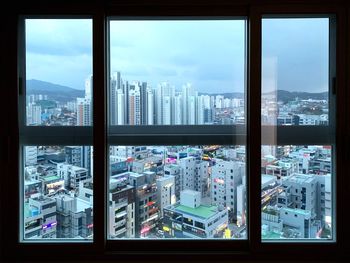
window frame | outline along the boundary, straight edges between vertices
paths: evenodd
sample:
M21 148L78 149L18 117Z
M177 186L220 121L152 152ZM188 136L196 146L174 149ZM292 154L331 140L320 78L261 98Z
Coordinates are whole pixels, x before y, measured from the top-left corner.
M2 256L7 259L17 260L50 258L56 249L62 252L54 258L65 259L118 259L122 260L151 258L168 259L170 255L174 260L195 257L206 259L234 259L241 260L264 259L301 259L330 259L341 258L350 246L346 237L350 235L350 230L345 227L346 217L346 191L349 190L350 180L346 176L346 163L350 161L346 147L350 142L349 136L350 131L348 90L346 84L350 85L350 78L345 77L349 72L350 56L349 51L350 35L346 30L350 28L350 9L347 3L317 0L310 3L305 0L297 4L291 4L287 1L283 4L258 4L253 1L241 1L237 3L230 3L220 0L213 4L206 1L191 3L171 1L165 4L161 2L145 3L140 0L134 0L129 3L110 1L106 4L88 4L83 7L78 3L38 4L30 3L10 10L1 23L1 30L8 36L6 43L1 43L1 48L8 51L4 56L7 65L2 85L9 88L0 90L9 100L1 108L5 113L10 107L12 115L1 116L8 129L1 133L2 142L1 151L4 156L1 162L5 176L1 188L1 211L11 211L8 217L1 217ZM161 16L165 14L175 16L246 16L248 20L247 37L248 47L246 104L247 128L246 146L247 150L247 172L252 176L247 176L248 223L248 240L240 241L213 240L187 241L138 240L106 241L107 213L106 198L107 176L100 180L94 181L94 225L101 225L94 229L94 243L20 243L18 239L19 233L19 210L13 208L13 204L20 205L19 193L20 155L20 144L32 133L30 144L42 145L46 144L86 144L87 140L94 145L94 174L101 173L107 175L107 108L106 78L107 74L106 59L107 27L106 23L108 16ZM337 177L336 182L336 232L337 241L333 243L317 242L309 242L261 243L260 230L261 224L260 197L261 137L255 134L261 134L261 73L261 17L268 14L298 14L302 15L319 14L334 14L337 18L336 53L336 91L337 95L336 114L336 159L335 164ZM19 19L22 14L28 15L63 16L91 16L93 20L93 123L92 130L86 132L85 140L78 135L71 140L61 132L61 127L30 127L23 138L17 117L19 112L18 96L19 92L18 78L19 74L18 62L21 58L17 51ZM164 135L162 141L170 141L174 144L187 144L188 133L181 137ZM144 137L140 134L132 138L139 138L140 142L147 139L147 144L157 143L160 135ZM43 129L52 128L53 137L46 140L36 135L43 133ZM139 142L124 134L119 134L119 138L134 144ZM214 140L209 133L194 143L204 142L208 139ZM310 131L307 142L323 143L312 136ZM232 134L224 134L224 141L232 140ZM141 247L136 251L132 246L136 244ZM80 127L71 127L73 131L78 131ZM10 251L19 251L15 255ZM88 139L92 133L93 139ZM299 137L294 137L295 143ZM13 192L8 189L18 189Z

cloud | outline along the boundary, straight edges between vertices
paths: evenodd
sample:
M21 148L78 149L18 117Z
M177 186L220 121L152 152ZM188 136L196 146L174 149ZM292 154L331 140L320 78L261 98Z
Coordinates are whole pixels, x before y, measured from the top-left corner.
M121 71L123 80L134 81L145 81L156 87L160 81L168 81L179 89L185 82L192 82L199 92L226 92L242 90L244 86L244 76L246 36L245 32L246 26L244 20L222 21L195 21L110 21L110 56L112 72ZM294 91L300 90L319 91L328 87L328 18L320 19L263 19L263 58L276 58L277 63L273 68L267 64L263 64L263 88L276 84L279 89ZM83 88L85 78L92 73L92 24L91 19L26 19L27 77L49 81L77 88Z
M92 60L90 56L83 55L77 56L63 56L40 54L35 54L31 53L27 55L26 64L26 79L36 79L46 81L63 85L73 88L78 89L84 89L84 83L86 78L91 74L92 70Z
M151 74L159 75L165 77L173 76L177 76L177 71L174 69L155 66L151 68Z
M328 86L328 68L329 46L328 48L329 36L328 19L324 18L300 19L295 18L291 19L263 19L263 60L267 60L270 57L275 57L278 61L274 70L276 73L274 77L277 80L271 80L270 83L274 83L277 88L290 91L301 91L316 92L325 91ZM268 73L269 69L269 65L265 65L262 72ZM270 78L265 75L264 78Z
M171 63L178 66L182 66L186 67L190 66L194 66L196 65L196 61L195 60L188 51L187 53L185 53L179 54L181 53L174 54L169 57L169 63Z
M63 56L92 55L92 21L89 19L26 19L26 51L29 53Z

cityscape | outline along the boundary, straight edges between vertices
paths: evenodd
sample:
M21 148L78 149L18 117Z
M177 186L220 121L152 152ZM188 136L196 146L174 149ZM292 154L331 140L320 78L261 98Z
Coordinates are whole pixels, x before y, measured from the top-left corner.
M247 219L246 153L244 146L214 145L187 146L111 146L109 157L109 192L108 239L133 238L206 238L247 239ZM281 239L332 238L332 176L331 146L267 146L262 148L261 185L262 239ZM25 146L24 195L24 239L93 239L93 146ZM124 82L121 77L122 73L118 72L111 77L110 90L110 125L149 125L244 124L244 98L229 98L222 95L201 95L189 84L184 85L181 92L166 82L159 84L156 89L149 87L146 82ZM31 125L70 125L85 126L92 125L92 75L86 81L83 96L61 102L53 99L47 94L27 94L27 122ZM277 92L262 96L262 123L273 125L328 125L328 101L318 95L284 101L276 100Z
M174 125L218 125L245 126L247 121L246 62L246 20L185 21L110 21L109 34L110 40L108 53L111 70L107 86L108 126ZM144 145L110 145L108 157L107 238L112 240L141 238L158 239L219 239L232 240L247 239L249 218L247 200L246 145L188 145L151 146L145 140ZM276 126L329 126L329 37L328 18L312 19L264 19L262 26L262 43L261 124ZM26 19L26 58L25 113L27 126L93 126L92 19ZM330 240L334 238L333 195L334 183L332 145L261 145L261 240ZM23 145L22 196L22 240L92 240L94 233L93 199L94 195L93 150L92 145Z
M153 89L147 82L135 81L123 81L120 71L111 76L109 99L110 125L245 125L245 105L244 93L206 94L201 94L189 83L184 84L181 91L177 90L174 86L167 82L160 83ZM85 91L70 89L71 93L80 95L80 97L73 98L68 96L63 97L59 90L56 94L51 90L45 94L45 88L29 90L27 96L26 114L27 118L27 125L34 126L42 125L51 126L92 126L92 75L85 80ZM293 92L279 90L274 92L262 93L262 125L328 125L328 92L319 93ZM54 85L50 83L38 83L42 85Z
M208 145L204 146L111 146L109 162L109 190L108 239L133 238L206 238L247 239L247 216L246 155L245 146L231 146ZM261 187L262 230L262 239L332 239L332 183L331 146L262 146ZM93 235L93 148L89 146L25 146L24 193L24 239L91 239Z

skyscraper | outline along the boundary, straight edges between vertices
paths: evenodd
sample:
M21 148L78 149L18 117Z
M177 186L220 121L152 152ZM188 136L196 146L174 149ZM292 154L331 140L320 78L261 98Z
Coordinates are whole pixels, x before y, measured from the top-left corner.
M172 119L172 115L171 111L172 107L172 99L175 95L175 91L174 87L171 87L168 82L164 82L158 85L157 94L157 98L156 96L157 103L156 108L157 106L156 116L157 120L157 124L164 125L169 125L173 123Z
M77 98L77 121L76 125L79 126L88 126L92 125L92 95L93 81L93 77L91 74L85 81L85 97L83 98Z
M91 100L92 98L93 82L93 77L91 74L85 81L85 98L87 98Z
M129 119L128 123L131 125L140 125L141 123L141 100L140 87L138 82L134 82L130 87L129 94L129 111L128 113Z
M182 96L183 100L182 105L182 111L183 115L182 120L182 124L187 125L185 124L190 124L190 119L191 117L189 115L190 107L189 103L190 105L189 99L190 101L190 97L195 95L194 92L193 88L190 83L186 83L188 84L183 85L182 90ZM196 118L192 116L192 122L194 118L195 119ZM194 108L194 101L192 104Z
M123 89L118 89L115 97L116 99L115 103L116 107L116 112L113 114L115 114L114 119L115 122L112 124L119 125L124 125L125 123L125 96L122 90Z
M147 105L146 103L147 111L147 122L144 124L153 125L154 123L154 107L155 109L154 101L154 97L153 90L149 87L147 87Z
M196 113L197 115L196 120L198 125L204 124L204 114L205 104L204 97L202 94L201 96L197 96L197 109Z
M41 106L34 103L30 103L27 107L27 125L41 125Z
M182 98L181 94L177 94L174 98L173 109L173 114L174 124L177 125L181 125L182 123Z
M120 92L121 89L122 91L122 84L121 73L119 72L117 72L112 75L111 80L110 94L109 98L110 98L109 102L110 108L110 115L111 125L116 125L118 121L117 118L117 106L119 102L117 99L118 89L119 91L119 94L125 92Z
M92 123L91 104L91 100L87 98L77 98L77 126L90 126Z
M147 87L147 82L142 82L140 86L140 106L141 120L141 124L145 125L146 123L147 125L147 119L148 115L147 113L148 109L147 104L148 104Z

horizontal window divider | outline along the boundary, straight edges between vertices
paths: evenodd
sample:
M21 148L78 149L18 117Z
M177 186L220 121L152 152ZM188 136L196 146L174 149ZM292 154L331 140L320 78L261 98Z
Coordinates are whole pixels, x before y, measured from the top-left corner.
M61 127L39 126L29 126L21 129L20 134L20 143L24 145L93 145L93 127Z
M231 136L233 135L193 135L161 134L162 135L156 134L151 135L149 134L138 135L116 135L108 137L108 141L110 145L210 145L214 144L223 145L246 145L246 135Z
M330 126L262 126L262 145L289 145L293 144L298 145L330 145L335 143L335 133L334 129Z
M232 135L230 136L245 135L246 133L246 129L245 125L122 125L120 126L110 126L108 131L110 135L142 135L146 134L153 135L167 134L172 135Z

